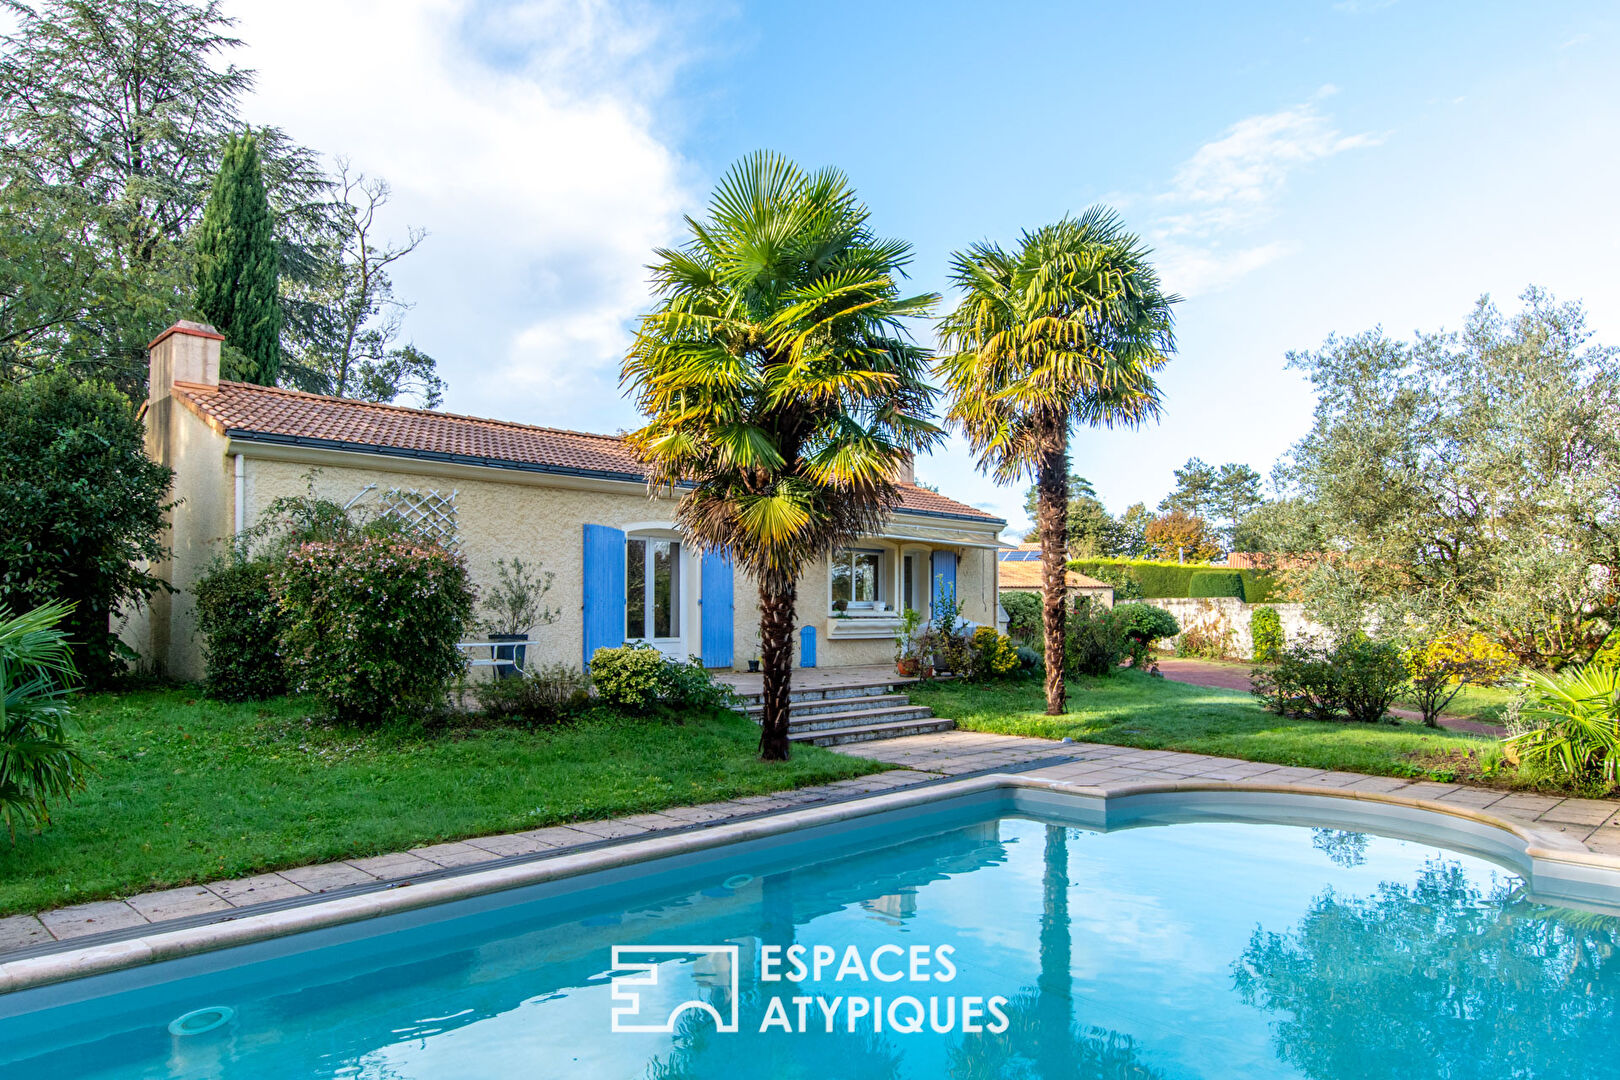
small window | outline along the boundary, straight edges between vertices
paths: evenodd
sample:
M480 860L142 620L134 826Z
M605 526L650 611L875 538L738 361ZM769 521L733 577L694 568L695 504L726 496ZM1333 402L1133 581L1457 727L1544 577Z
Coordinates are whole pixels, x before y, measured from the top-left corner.
M916 609L914 594L915 566L915 555L908 554L903 557L902 578L902 610Z
M843 549L834 554L831 565L831 598L835 605L841 600L848 607L871 607L880 600L880 566L881 552L857 549Z

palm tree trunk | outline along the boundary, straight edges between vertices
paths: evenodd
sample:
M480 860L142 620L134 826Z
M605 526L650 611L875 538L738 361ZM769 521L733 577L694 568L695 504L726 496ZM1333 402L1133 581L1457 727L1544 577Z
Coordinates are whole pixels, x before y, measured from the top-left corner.
M760 755L763 760L787 760L790 752L789 724L792 660L792 636L796 597L796 581L783 575L767 574L760 579L759 587L761 655L763 679L763 704Z
M1049 431L1037 464L1038 507L1037 512L1038 533L1041 541L1046 708L1047 715L1063 715L1066 711L1066 695L1064 679L1064 648L1066 632L1066 579L1068 486L1067 424L1059 422Z

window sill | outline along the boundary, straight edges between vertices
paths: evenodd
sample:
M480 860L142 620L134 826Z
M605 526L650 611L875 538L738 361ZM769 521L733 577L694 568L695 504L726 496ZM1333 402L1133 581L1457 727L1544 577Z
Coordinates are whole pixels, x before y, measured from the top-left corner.
M899 629L901 620L894 612L849 613L842 617L830 616L828 620L828 639L864 639L893 638Z

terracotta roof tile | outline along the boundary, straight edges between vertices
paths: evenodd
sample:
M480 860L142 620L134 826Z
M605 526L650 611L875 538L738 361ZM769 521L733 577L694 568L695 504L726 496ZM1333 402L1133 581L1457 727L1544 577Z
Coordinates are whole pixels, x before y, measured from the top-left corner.
M1042 564L1037 561L1004 561L998 561L998 584L1001 589L1040 589L1042 585ZM1067 588L1083 588L1090 589L1109 588L1108 584L1075 571L1066 571Z
M309 394L297 391L223 381L216 387L177 382L173 393L219 431L238 437L290 442L314 442L335 448L464 461L633 480L642 479L641 467L621 438ZM911 484L900 484L901 511L999 521L994 515Z

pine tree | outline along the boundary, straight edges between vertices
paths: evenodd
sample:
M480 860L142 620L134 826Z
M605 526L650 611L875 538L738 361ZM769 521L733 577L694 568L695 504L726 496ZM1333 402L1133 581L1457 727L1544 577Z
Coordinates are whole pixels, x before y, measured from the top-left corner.
M253 134L229 137L197 235L197 304L205 318L225 335L226 343L237 355L235 369L225 374L255 384L274 385L281 369L281 309L278 296L278 253L270 208L261 171L258 141Z

